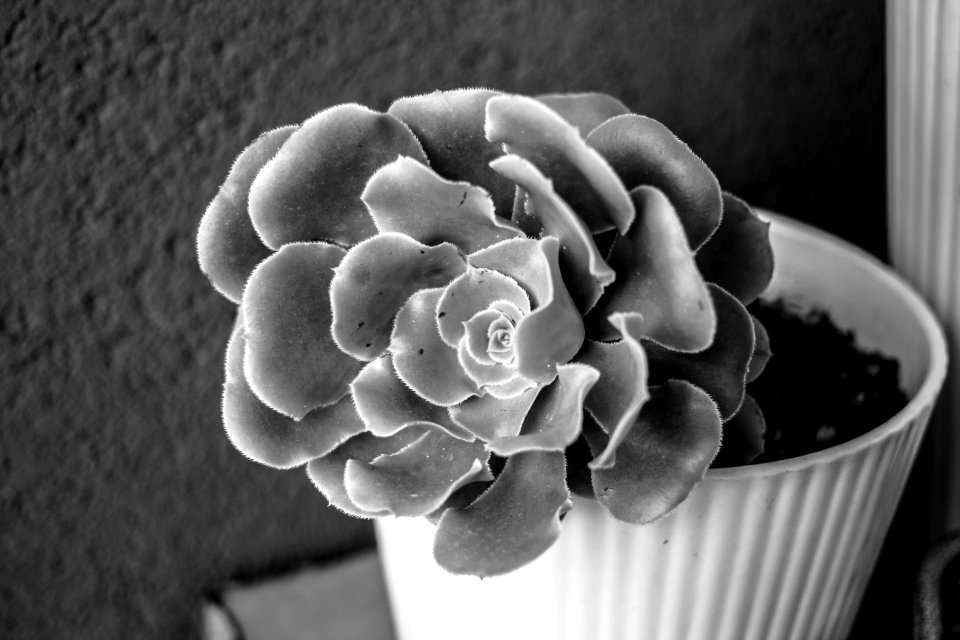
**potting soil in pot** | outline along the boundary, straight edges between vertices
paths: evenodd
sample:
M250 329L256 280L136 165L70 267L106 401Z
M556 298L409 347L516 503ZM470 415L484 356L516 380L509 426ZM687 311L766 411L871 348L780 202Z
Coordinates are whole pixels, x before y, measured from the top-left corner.
M852 439L884 423L905 406L908 399L898 385L898 363L894 359L858 348L853 334L836 327L826 313L818 310L805 310L782 301L759 300L748 308L767 330L773 355L759 378L748 385L747 390L761 408L766 419L765 451L754 460L753 464L790 458L818 451Z

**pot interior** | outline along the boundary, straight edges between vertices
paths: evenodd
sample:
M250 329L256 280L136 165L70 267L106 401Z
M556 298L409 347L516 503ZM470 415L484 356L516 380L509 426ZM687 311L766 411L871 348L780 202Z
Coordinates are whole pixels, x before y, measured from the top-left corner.
M940 330L927 306L903 280L871 255L822 231L778 215L761 212L762 217L771 220L771 240L774 248L775 266L773 281L764 298L771 299L783 298L806 308L817 307L827 312L839 328L853 330L859 346L897 359L900 364L900 385L910 399L915 398L945 364L945 346Z

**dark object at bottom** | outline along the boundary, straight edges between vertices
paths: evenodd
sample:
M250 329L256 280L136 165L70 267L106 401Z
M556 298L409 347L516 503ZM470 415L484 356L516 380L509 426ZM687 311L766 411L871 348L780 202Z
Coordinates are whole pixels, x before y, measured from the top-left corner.
M915 600L914 631L914 640L960 640L960 531L956 531L934 544L927 553L918 578Z

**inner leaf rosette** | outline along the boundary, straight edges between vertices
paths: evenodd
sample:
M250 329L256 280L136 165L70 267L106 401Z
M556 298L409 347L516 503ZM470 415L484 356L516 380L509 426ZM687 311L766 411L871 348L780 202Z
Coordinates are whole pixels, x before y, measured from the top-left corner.
M766 225L741 200L722 192L712 172L661 124L634 114L617 99L594 93L524 97L480 88L401 98L384 114L353 104L331 107L299 125L270 131L245 149L204 216L198 239L199 263L218 291L240 306L225 373L223 418L230 440L250 459L276 467L302 466L332 505L357 517L426 516L439 524L436 558L449 571L482 576L510 572L542 554L559 535L561 517L570 507L567 477L582 478L613 517L643 523L664 515L688 494L716 455L722 430L743 432L742 451L723 460L745 460L756 453L760 416L756 404L744 400L743 386L761 372L771 350L761 326L742 307L761 294L773 270ZM569 452L589 450L593 460Z

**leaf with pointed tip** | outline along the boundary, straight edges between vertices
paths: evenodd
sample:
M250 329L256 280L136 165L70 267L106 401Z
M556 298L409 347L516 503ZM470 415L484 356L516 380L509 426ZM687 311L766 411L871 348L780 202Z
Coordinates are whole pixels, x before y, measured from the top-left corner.
M684 381L671 380L661 386L652 388L650 397L641 410L636 424L617 449L616 462L611 468L593 470L592 479L598 501L618 520L635 524L644 524L663 516L683 501L702 478L718 451L721 434L721 421L716 406L706 392Z
M750 315L736 298L715 285L709 284L710 290L717 317L717 329L714 341L706 350L691 354L675 352L653 343L644 343L649 362L651 383L657 384L672 378L686 380L703 389L715 400L724 420L728 419L737 412L744 396L747 371L754 349L754 326Z
M367 185L362 198L380 232L400 232L428 245L450 242L467 254L503 240L523 236L523 232L509 221L496 216L493 203L486 191L467 182L453 182L440 177L431 169L411 158L401 157L377 171Z
M595 129L587 136L587 143L597 150L613 168L628 190L645 184L663 191L676 208L691 247L696 249L708 239L720 223L723 210L719 184L709 167L698 157L665 126L653 119L633 114L613 117Z
M719 452L711 466L717 468L739 466L748 464L764 452L764 436L766 429L765 419L760 408L750 395L746 395L742 405L737 414L723 424L722 437L722 443Z
M428 431L420 439L395 453L380 457L370 462L359 460L348 460L345 467L344 483L351 502L369 512L386 511L397 516L422 516L439 508L459 487L476 480L491 480L492 476L486 465L487 454L480 442L464 442L437 431Z
M636 338L647 338L672 349L687 352L701 351L711 343L716 327L716 318L707 288L698 270L675 210L663 192L651 187L637 187L630 193L637 207L637 219L627 235L617 238L608 261L619 277L608 289L591 313L598 340L606 340L618 337L618 332L606 319L611 313L623 313L627 330Z
M649 397L647 382L648 375L646 355L639 341L630 335L624 326L625 318L615 313L609 320L625 336L618 343L603 343L588 341L576 360L596 368L600 373L601 382L593 386L585 402L585 407L601 427L610 437L603 451L590 465L594 468L611 468L615 462L616 449L634 426L641 408Z
M572 507L565 483L565 460L562 452L529 451L510 456L503 470L488 490L465 509L447 509L438 524L434 547L434 556L440 566L452 573L486 577L508 573L536 559L556 541L560 531L560 516Z
M452 437L467 441L475 439L471 434L451 420L447 410L427 402L402 383L394 370L392 358L388 355L373 361L365 366L351 384L352 399L367 431L377 436L386 437L411 426L417 426L440 430Z
M435 321L438 324L440 335L446 344L453 348L457 348L466 331L464 324L479 311L486 309L496 302L505 301L512 303L525 315L530 312L530 301L524 289L512 279L496 271L468 266L466 270L447 285L438 303Z
M696 260L699 269L707 281L717 284L736 297L746 306L758 298L768 286L772 278L774 265L774 257L769 238L769 222L763 221L744 201L724 191L723 196L724 211L721 224L711 238L697 251Z
M501 93L496 91L480 89L459 89L451 91L436 91L430 94L402 98L394 102L387 112L407 124L421 143L433 169L440 175L448 179L468 182L481 187L491 194L497 214L508 219L513 206L515 186L491 170L488 165L491 160L503 154L501 145L488 141L484 134L485 107L488 99Z
M615 116L632 113L620 100L603 93L591 92L583 93L558 93L537 95L536 99L545 104L579 130L581 136L585 137L596 127L607 120Z
M585 398L600 376L597 370L585 364L566 364L557 366L557 379L540 392L526 416L520 433L515 436L498 437L488 442L488 449L499 456L511 456L524 451L562 451L576 440L580 433Z
M389 515L389 511L383 510L371 512L360 508L349 499L344 482L346 464L350 460L370 462L382 456L394 453L413 443L423 436L426 430L418 427L412 427L385 438L381 438L365 432L351 438L324 457L312 460L307 466L307 474L313 484L327 499L332 506L350 515L362 518L370 518Z
M546 275L536 286L538 306L517 324L514 334L514 346L517 370L521 376L540 383L550 382L556 374L556 365L568 362L581 347L584 337L583 321L563 283L559 265L559 241L552 236L538 240L527 261L508 264L510 260L504 260L503 267L509 270L512 266L529 266L534 273ZM475 254L469 258L485 263L496 262L501 256L489 253L481 259Z
M238 320L227 346L225 380L223 388L223 421L229 440L243 454L254 461L276 468L285 469L299 466L315 458L324 456L348 439L364 430L364 425L357 413L350 398L345 396L332 405L315 409L307 414L298 422L267 407L252 392L243 375L243 356L245 348L242 320Z
M342 104L322 111L307 120L287 139L278 152L261 170L250 188L249 209L253 225L266 245L274 250L289 242L327 240L347 247L373 235L377 231L360 198L367 181L379 167L403 155L427 162L421 146L408 127L391 115L376 112L356 104Z
M544 235L557 237L560 242L560 262L565 284L581 312L585 312L594 305L605 287L616 279L616 274L603 260L586 225L556 193L551 184L533 164L516 155L508 155L497 159L490 164L494 169L513 180L526 191L543 228Z
M300 419L313 409L334 403L346 393L350 382L360 370L361 364L337 348L330 333L331 314L328 290L334 269L344 256L344 251L336 246L320 243L297 243L284 246L255 269L246 286L241 304L244 319L246 343L244 359L245 378L256 396L271 408L295 419Z
M753 353L748 366L748 371L746 377L746 382L749 383L757 379L762 373L773 354L770 347L769 336L764 326L756 317L751 314L751 319L753 323L755 339L755 345Z
M437 304L444 289L422 289L410 297L397 315L388 351L393 355L394 367L400 379L422 398L433 404L445 407L457 404L478 392L477 386L463 370L459 364L457 351L449 346L441 339L436 322Z
M488 442L498 438L518 435L525 419L539 392L538 388L531 388L519 395L509 399L500 399L488 394L470 398L459 404L448 409L451 418L458 424L482 440Z
M343 351L361 360L370 361L382 354L388 345L395 316L404 303L417 290L445 285L461 274L467 267L454 245L445 243L432 248L399 233L383 233L362 242L351 249L337 269L330 287L329 297L333 312L332 336L335 342Z
M576 128L543 103L532 98L516 95L505 95L491 98L487 103L486 135L490 141L503 143L507 153L516 154L530 161L544 174L553 181L557 192L584 221L592 233L616 227L623 234L630 225L634 216L634 209L626 190L614 171L603 157L586 143Z
M239 303L245 283L255 267L272 253L263 243L254 228L248 213L247 200L251 184L262 166L271 159L280 147L295 130L297 126L287 126L263 133L241 153L232 166L223 184L203 215L198 231L197 242L198 258L200 267L210 280L216 290L234 303Z

